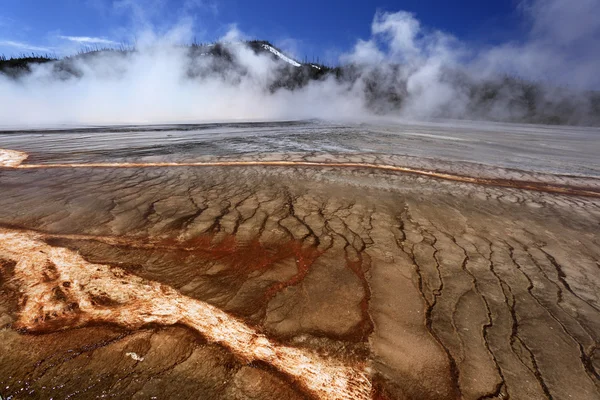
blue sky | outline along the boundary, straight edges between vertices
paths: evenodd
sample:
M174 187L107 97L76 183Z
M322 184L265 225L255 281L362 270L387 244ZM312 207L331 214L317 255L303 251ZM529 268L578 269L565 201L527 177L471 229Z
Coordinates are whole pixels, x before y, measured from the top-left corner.
M350 50L357 40L369 38L371 21L377 11L412 11L425 27L445 31L467 42L482 45L498 43L517 38L522 34L522 20L515 0L459 0L451 2L446 0L365 1L321 0L306 0L299 2L267 0L60 0L3 0L0 12L0 53L11 55L27 52L53 52L59 55L75 51L86 45L102 45L131 40L132 34L144 27L150 26L156 32L165 31L184 21L192 22L194 36L200 41L212 41L223 36L234 23L246 37L270 40L301 58L319 56L321 60L333 62L340 53Z

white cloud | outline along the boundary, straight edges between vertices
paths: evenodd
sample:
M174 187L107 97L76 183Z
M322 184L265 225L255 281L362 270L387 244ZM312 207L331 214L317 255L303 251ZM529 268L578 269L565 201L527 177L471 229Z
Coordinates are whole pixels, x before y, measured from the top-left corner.
M578 0L573 2L566 0L522 0L519 7L529 25L529 31L523 39L499 45L480 53L474 69L485 73L504 72L517 75L527 79L545 80L558 84L563 84L581 88L600 88L600 19L596 13L600 8L600 0Z
M8 40L0 40L0 47L8 47L17 49L23 51L49 52L53 52L54 50L53 48L34 45L28 43L16 41Z
M245 35L239 30L237 24L230 24L227 33L218 40L222 42L229 43L238 42L246 39Z
M0 91L10 93L8 102L0 102L0 121L54 123L67 121L80 123L175 122L190 120L273 119L348 117L357 118L375 111L415 118L492 116L497 119L519 117L519 108L511 112L512 99L520 94L509 87L499 92L498 98L481 109L471 103L470 84L480 78L493 79L506 73L534 80L546 79L553 83L566 83L586 88L600 88L600 20L592 17L594 9L600 8L600 0L580 0L579 6L569 5L568 0L523 0L521 8L526 19L528 30L521 40L482 48L473 46L446 33L424 27L415 15L407 12L379 13L373 19L370 37L357 42L350 52L340 57L343 62L356 64L350 71L353 80L337 80L331 76L292 91L284 88L274 91L269 89L280 70L280 65L269 55L259 54L239 44L246 36L233 24L220 41L233 43L227 46L240 69L219 69L211 57L190 58L187 49L176 45L191 41L194 31L194 18L180 18L175 25L155 27L146 12L154 15L164 0L148 0L159 7L146 11L139 0L118 0L118 8L142 20L150 21L133 30L137 51L126 55L110 52L91 58L73 59L73 66L82 73L79 79L57 79L50 65L37 66L30 75L21 77L18 83L0 77ZM72 43L107 43L108 39L83 36L61 36ZM0 41L0 46L12 46L24 50L45 51L50 49L12 41ZM50 36L56 40L59 36L57 32ZM109 37L126 37L113 33Z
M347 62L361 65L376 65L382 63L386 60L386 55L380 50L375 42L371 40L367 41L362 40L358 40L354 47L352 52L348 54L342 54L340 58L343 63Z
M58 37L61 39L70 41L82 44L100 44L115 45L119 44L118 42L99 37L77 36L71 36L59 35Z
M401 11L394 13L377 13L372 24L372 32L374 36L380 35L384 37L389 43L392 53L403 58L409 59L420 55L420 50L417 41L417 37L421 30L421 26L419 22L412 13Z

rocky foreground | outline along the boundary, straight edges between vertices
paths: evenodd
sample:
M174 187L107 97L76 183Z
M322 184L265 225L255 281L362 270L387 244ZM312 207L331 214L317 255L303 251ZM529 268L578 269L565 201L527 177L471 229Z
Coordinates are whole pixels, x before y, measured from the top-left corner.
M0 394L6 398L19 398L360 399L600 399L600 180L508 170L467 163L445 163L382 155L296 154L203 159L199 162L33 163L23 153L3 152L0 170Z

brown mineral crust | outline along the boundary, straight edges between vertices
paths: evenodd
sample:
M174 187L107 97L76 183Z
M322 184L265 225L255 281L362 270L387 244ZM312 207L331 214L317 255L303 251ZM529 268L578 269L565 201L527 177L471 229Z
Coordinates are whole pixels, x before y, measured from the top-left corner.
M14 320L19 303L18 289L14 283L13 279L16 262L10 260L4 259L0 257L0 329L11 324Z
M255 166L266 167L351 168L371 169L392 172L405 173L458 182L499 187L510 188L579 196L600 197L600 189L596 187L584 187L573 185L550 182L529 181L492 177L471 176L439 170L430 170L398 165L387 165L382 163L364 162L307 161L303 159L291 160L231 160L188 162L157 162L135 163L130 162L114 163L73 163L63 164L59 163L43 164L22 164L27 158L27 154L17 151L0 149L0 167L28 169L81 168L138 168L193 167L251 167Z
M336 361L323 358L311 352L275 344L267 338L241 322L210 305L184 297L167 286L151 282L129 275L120 269L98 264L89 264L79 256L65 249L51 247L43 243L34 233L2 230L0 234L2 241L0 255L16 261L15 278L18 282L23 302L15 328L33 332L47 332L83 326L90 323L114 323L134 330L150 323L165 325L183 324L206 336L209 341L222 344L243 360L250 362L256 360L264 361L291 377L311 394L324 399L367 399L371 397L372 386L362 366L350 367ZM50 267L55 279L43 281L42 274ZM56 296L56 284L68 282L60 292L62 296ZM94 300L99 297L104 300L98 303Z
M81 315L103 316L92 326L35 336L18 334L13 322L22 307L14 302L17 291L2 291L11 301L0 300L0 321L6 321L1 336L0 365L29 361L14 370L0 366L0 386L11 386L3 395L43 389L52 375L60 398L76 393L120 395L125 398L170 397L265 398L281 389L281 397L322 396L282 369L290 363L250 362L228 347L206 342L195 319L197 304L209 304L275 344L330 361L339 368L368 365L366 372L377 395L392 399L572 398L599 399L600 292L598 226L600 207L597 198L477 184L377 169L254 165L242 168L212 167L5 169L1 173L0 220L6 231L34 236L54 248L81 254L83 262L109 266L112 275L102 275L100 280L116 284L110 291L100 284L86 289L88 304L69 309L70 293L80 290L72 279L56 278L65 267L55 261L45 264L41 279L46 307L37 323L57 329L89 323ZM545 176L511 170L505 173L523 182L584 183L596 189L593 179ZM61 342L81 331L92 347L110 337L111 343L81 357L69 358L70 345ZM336 157L310 156L315 162L392 163L393 158L349 155ZM69 378L81 366L91 380L101 380L91 390ZM115 320L132 330L121 337L105 325ZM155 316L156 308L167 307L174 298L181 304L172 312ZM40 360L47 372L38 381L27 378L40 373L33 365ZM124 369L117 384L104 376L116 368ZM261 341L250 341L249 349L265 350ZM187 325L170 328L153 325L158 322ZM157 357L164 359L164 367L152 369ZM187 388L186 394L176 394L175 384ZM148 284L147 294L130 290ZM150 326L138 324L141 320L157 318ZM49 364L44 348L56 355ZM146 305L144 295L158 298ZM137 306L126 307L130 295ZM488 169L489 177L504 179ZM72 321L66 315L80 315Z
M296 285L303 280L313 264L325 252L312 245L308 246L297 240L292 240L282 243L266 245L256 239L240 243L234 235L220 235L216 241L214 234L204 234L192 239L182 241L172 238L154 240L150 238L140 239L130 239L126 238L78 235L43 235L52 244L57 244L82 250L81 242L90 241L109 245L122 249L126 252L132 249L141 249L162 254L172 254L176 256L170 261L176 263L185 260L190 254L205 263L222 265L222 268L212 275L217 279L244 283L250 275L263 274L274 268L275 264L291 259L295 264L296 272L287 279L267 285L262 289L262 293L255 293L255 298L244 310L245 315L253 315L262 308L279 292L290 286ZM350 268L357 269L347 261ZM97 254L92 258L99 259ZM132 270L136 271L135 265Z
M369 303L371 295L371 291L365 269L367 269L366 264L368 265L368 256L367 260L363 260L363 257L361 253L357 253L349 257L348 251L345 256L345 259L347 267L354 272L362 284L364 293L365 294L360 304L361 313L362 315L361 322L356 330L361 339L362 340L366 340L373 330L373 322L369 313ZM353 261L352 257L356 258Z

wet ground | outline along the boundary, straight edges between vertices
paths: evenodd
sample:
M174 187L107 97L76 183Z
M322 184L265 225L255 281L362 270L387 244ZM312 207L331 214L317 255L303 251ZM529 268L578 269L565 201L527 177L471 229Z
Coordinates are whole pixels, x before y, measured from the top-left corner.
M337 124L308 122L97 128L0 133L0 148L24 152L0 155L13 160L0 166L0 394L6 398L42 398L403 399L600 399L600 163L600 131L591 129L457 123L400 124Z

